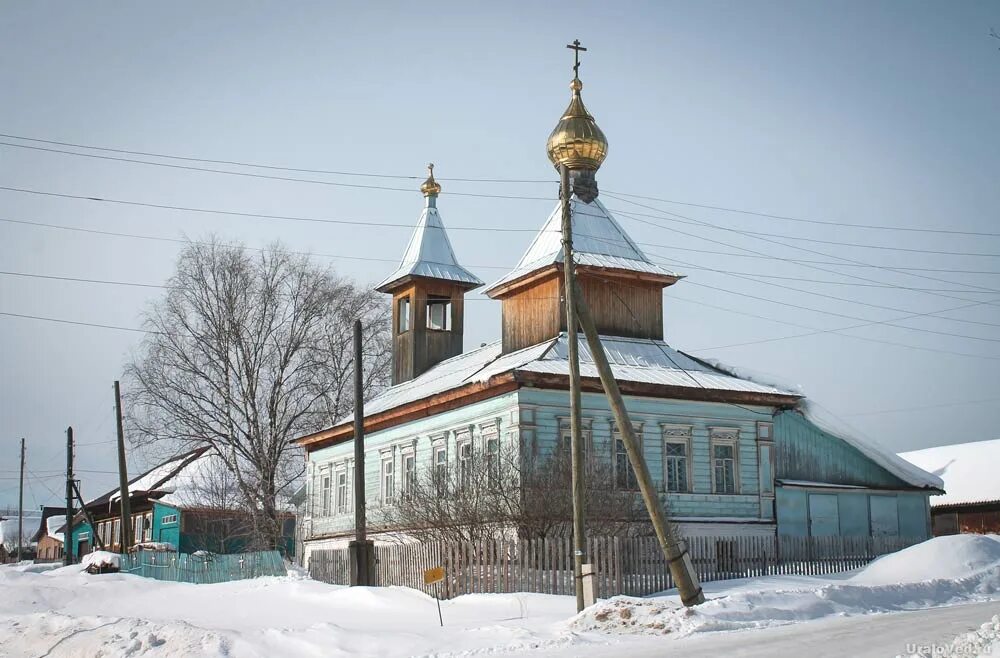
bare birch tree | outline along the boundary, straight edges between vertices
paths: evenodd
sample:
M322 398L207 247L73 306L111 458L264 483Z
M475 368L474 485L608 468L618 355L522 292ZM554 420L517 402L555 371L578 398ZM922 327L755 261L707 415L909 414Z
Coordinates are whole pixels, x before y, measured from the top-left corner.
M166 296L145 313L144 324L149 333L127 371L130 441L168 453L206 445L224 462L252 516L255 535L272 548L280 538L279 501L304 471L300 451L289 443L294 437L322 428L350 411L353 400L350 384L353 361L350 345L353 319L361 317L367 332L364 337L367 394L372 394L386 384L389 365L388 308L372 291L360 289L304 256L292 254L278 244L257 254L213 240L188 244L181 253Z

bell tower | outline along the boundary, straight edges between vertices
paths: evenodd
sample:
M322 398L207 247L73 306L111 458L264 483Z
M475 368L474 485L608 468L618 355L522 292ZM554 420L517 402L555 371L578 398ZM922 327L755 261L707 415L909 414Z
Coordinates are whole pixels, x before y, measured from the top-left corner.
M434 164L430 164L428 177L420 188L425 198L425 205L399 266L392 274L375 288L381 292L393 295L392 320L393 352L392 386L415 378L442 361L462 353L464 332L464 296L466 292L482 285L482 281L459 264L437 209L437 200L442 186L433 177Z

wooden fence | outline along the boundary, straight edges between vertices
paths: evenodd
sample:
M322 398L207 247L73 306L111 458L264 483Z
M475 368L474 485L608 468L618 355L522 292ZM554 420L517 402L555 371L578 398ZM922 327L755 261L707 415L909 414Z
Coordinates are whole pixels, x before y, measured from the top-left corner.
M378 584L405 586L432 593L434 588L423 585L423 570L444 565L447 574L440 593L445 598L471 593L533 592L570 595L574 593L572 550L570 538L485 542L423 543L375 545ZM896 537L690 537L686 541L701 582L782 574L818 575L860 568L877 558L923 540ZM675 585L655 537L593 537L588 539L589 561L594 564L597 595L602 598L620 594L642 596L670 589ZM311 551L307 568L314 579L336 584L349 584L348 548Z

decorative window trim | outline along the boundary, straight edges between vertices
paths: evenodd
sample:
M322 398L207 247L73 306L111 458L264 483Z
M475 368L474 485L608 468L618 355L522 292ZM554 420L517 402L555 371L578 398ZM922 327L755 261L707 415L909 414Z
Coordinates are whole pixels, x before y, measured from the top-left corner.
M740 458L740 429L731 427L709 427L709 468L711 479L711 493L718 495L741 495ZM723 493L718 490L715 472L715 463L714 448L718 445L728 445L733 447L733 493Z
M681 444L685 446L685 488L681 491L668 491L668 470L667 465L668 457L665 448L662 453L663 484L662 488L665 493L691 493L693 489L693 461L692 448L693 426L669 423L660 423L662 444Z

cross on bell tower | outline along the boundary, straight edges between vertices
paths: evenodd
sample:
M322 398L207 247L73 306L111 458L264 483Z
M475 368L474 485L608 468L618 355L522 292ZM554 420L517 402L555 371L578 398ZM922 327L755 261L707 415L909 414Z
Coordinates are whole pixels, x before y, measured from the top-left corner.
M580 51L587 51L587 48L581 46L581 42L577 38L573 43L566 46L568 48L574 50L574 79L579 79L579 68L580 64L579 55Z

